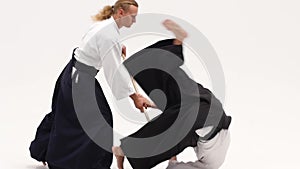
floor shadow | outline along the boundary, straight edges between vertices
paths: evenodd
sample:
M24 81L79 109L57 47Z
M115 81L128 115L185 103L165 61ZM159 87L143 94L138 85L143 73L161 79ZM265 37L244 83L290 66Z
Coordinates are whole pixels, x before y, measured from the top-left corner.
M50 169L46 166L43 166L42 164L40 165L30 165L26 166L26 169Z

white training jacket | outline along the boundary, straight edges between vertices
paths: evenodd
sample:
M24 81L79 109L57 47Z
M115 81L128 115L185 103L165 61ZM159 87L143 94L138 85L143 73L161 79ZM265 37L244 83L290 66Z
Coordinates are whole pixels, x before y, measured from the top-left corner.
M99 70L103 67L106 80L109 85L111 89L113 94L118 100L129 96L134 93L134 89L132 85L130 77L126 69L122 64L122 56L121 58L122 50L122 46L120 45L119 38L120 36L119 29L114 19L111 16L111 18L103 21L99 21L94 23L83 37L81 43L79 47L75 52L75 57L78 61L90 66L92 66Z

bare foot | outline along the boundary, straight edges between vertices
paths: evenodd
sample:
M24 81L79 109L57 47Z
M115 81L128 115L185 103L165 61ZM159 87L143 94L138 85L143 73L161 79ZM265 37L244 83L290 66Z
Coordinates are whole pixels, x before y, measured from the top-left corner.
M170 158L169 161L177 161L177 157L175 156L174 156Z
M166 28L167 29L174 33L175 36L177 40L181 41L182 42L187 36L187 32L183 29L177 24L174 21L167 19L163 22L163 24Z
M117 161L117 165L118 169L124 169L123 162L124 164L124 156L119 156L115 155Z
M113 148L112 146L112 151L116 158L117 162L118 169L124 169L123 162L124 164L124 154L121 148L122 147L115 146Z

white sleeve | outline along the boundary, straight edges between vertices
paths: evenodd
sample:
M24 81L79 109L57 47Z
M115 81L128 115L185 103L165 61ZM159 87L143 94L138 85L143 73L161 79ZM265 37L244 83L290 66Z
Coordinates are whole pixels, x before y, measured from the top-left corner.
M129 96L134 93L134 89L131 80L130 76L127 70L122 63L122 59L121 54L122 49L119 43L107 38L100 48L100 52L102 55L102 65L104 70L104 74L107 81L112 91L112 92L116 99L121 99Z

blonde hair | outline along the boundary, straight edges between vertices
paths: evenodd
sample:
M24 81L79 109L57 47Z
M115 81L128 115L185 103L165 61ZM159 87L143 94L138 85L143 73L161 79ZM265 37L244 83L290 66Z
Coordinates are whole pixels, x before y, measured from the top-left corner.
M112 6L108 5L106 6L100 11L96 15L92 16L93 21L100 21L108 19L114 14L117 13L118 9L123 9L126 13L129 9L130 5L134 5L134 6L138 7L138 3L134 0L119 0Z

